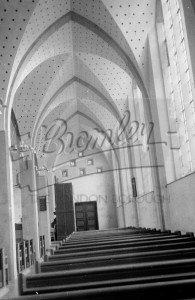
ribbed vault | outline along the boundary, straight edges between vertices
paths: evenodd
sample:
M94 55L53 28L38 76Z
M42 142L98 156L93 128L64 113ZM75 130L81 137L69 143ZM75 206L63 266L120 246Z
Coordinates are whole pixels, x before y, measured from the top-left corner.
M4 63L4 68L0 70L3 80L2 88L0 92L0 96L7 105L13 105L19 129L22 139L36 148L39 164L48 164L48 155L42 151L45 144L45 133L49 125L57 119L69 120L71 129L75 136L81 131L99 126L102 130L113 129L120 120L127 108L127 99L131 98L132 80L137 83L144 95L147 96L147 91L145 83L147 70L147 35L154 23L155 15L155 1L121 0L90 0L66 0L14 1L14 4L4 0L0 2L1 14L1 24L5 28L0 32L5 34L5 37L1 37L4 42L0 57ZM17 38L11 52L5 50L10 49L9 43L15 34ZM10 26L11 22L19 25L19 30L16 34L16 27ZM19 10L22 15L17 15Z

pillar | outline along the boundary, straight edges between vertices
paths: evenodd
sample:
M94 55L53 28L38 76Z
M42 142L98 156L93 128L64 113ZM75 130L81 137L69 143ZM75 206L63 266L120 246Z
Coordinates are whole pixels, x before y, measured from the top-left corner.
M54 183L55 185L54 174L52 173L48 173L48 177L47 175L48 181L48 199L49 211L50 219L50 223L52 222L54 218L54 214L53 214L55 210L55 192Z
M154 124L154 131L151 137L151 142L153 142L153 146L150 146L151 162L157 168L153 168L153 174L154 196L155 201L156 205L156 211L158 222L157 228L165 229L165 223L163 207L163 200L166 192L166 188L167 180L174 181L176 176L175 173L175 169L173 155L171 148L171 138L169 134L170 130L168 114L167 108L165 88L164 83L161 63L159 47L156 27L154 27L149 34L148 45L149 54L148 59L149 86L150 96L150 107L148 111L151 109L152 114L147 116L151 117Z
M16 245L15 234L14 213L13 189L12 169L11 164L11 158L9 154L8 143L7 136L5 131L0 131L0 248L4 248L6 256L8 256L9 279L14 279L17 277L16 258Z
M34 159L34 155L32 155L32 159L27 158L29 159L22 161L21 160L20 169L20 183L22 199L22 217L23 235L23 239L33 239L34 247L35 247L36 257L37 261L40 257L39 242L39 235L38 212L37 194L36 183L36 179Z
M49 207L48 190L47 181L47 177L45 176L37 176L37 188L38 204L39 210L38 208L39 214L39 233L42 237L43 234L45 237L45 245L46 249L49 249L51 241L50 236L50 226ZM46 198L46 210L42 211L40 209L40 201L39 197L42 197L40 196L45 196Z
M122 194L122 183L120 171L120 166L118 160L117 153L116 153L117 151L112 150L112 155L113 173L114 182L115 190L115 195L113 200L116 204L116 211L118 226L120 228L124 228L125 226L125 221L124 210L122 200L121 198Z

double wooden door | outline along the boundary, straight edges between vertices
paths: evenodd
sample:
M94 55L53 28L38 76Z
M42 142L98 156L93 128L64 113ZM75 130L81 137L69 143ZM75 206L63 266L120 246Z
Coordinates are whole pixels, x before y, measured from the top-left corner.
M95 201L91 201L89 202L75 203L76 222L77 231L81 231L94 230L98 229L98 223L97 208L97 204Z

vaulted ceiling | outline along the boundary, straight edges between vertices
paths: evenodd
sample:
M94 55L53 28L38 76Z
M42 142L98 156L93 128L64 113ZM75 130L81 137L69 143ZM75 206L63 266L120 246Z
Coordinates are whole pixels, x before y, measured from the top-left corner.
M113 128L120 119L127 107L127 99L131 98L132 81L135 81L142 91L146 91L147 61L147 36L155 22L156 0L150 0L38 0L0 0L0 7L0 98L7 104L12 103L22 139L29 143L36 149L40 165L48 161L48 156L43 150L47 128L57 120L66 120L70 130L76 135L83 130L89 131L98 126L104 130Z

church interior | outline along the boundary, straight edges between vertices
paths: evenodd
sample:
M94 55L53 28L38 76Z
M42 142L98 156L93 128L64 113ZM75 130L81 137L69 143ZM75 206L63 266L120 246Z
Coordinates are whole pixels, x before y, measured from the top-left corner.
M195 299L195 293L189 289L195 285L195 79L195 0L0 0L0 250L0 299L113 299L115 295L123 299L164 298L173 292L171 299Z

